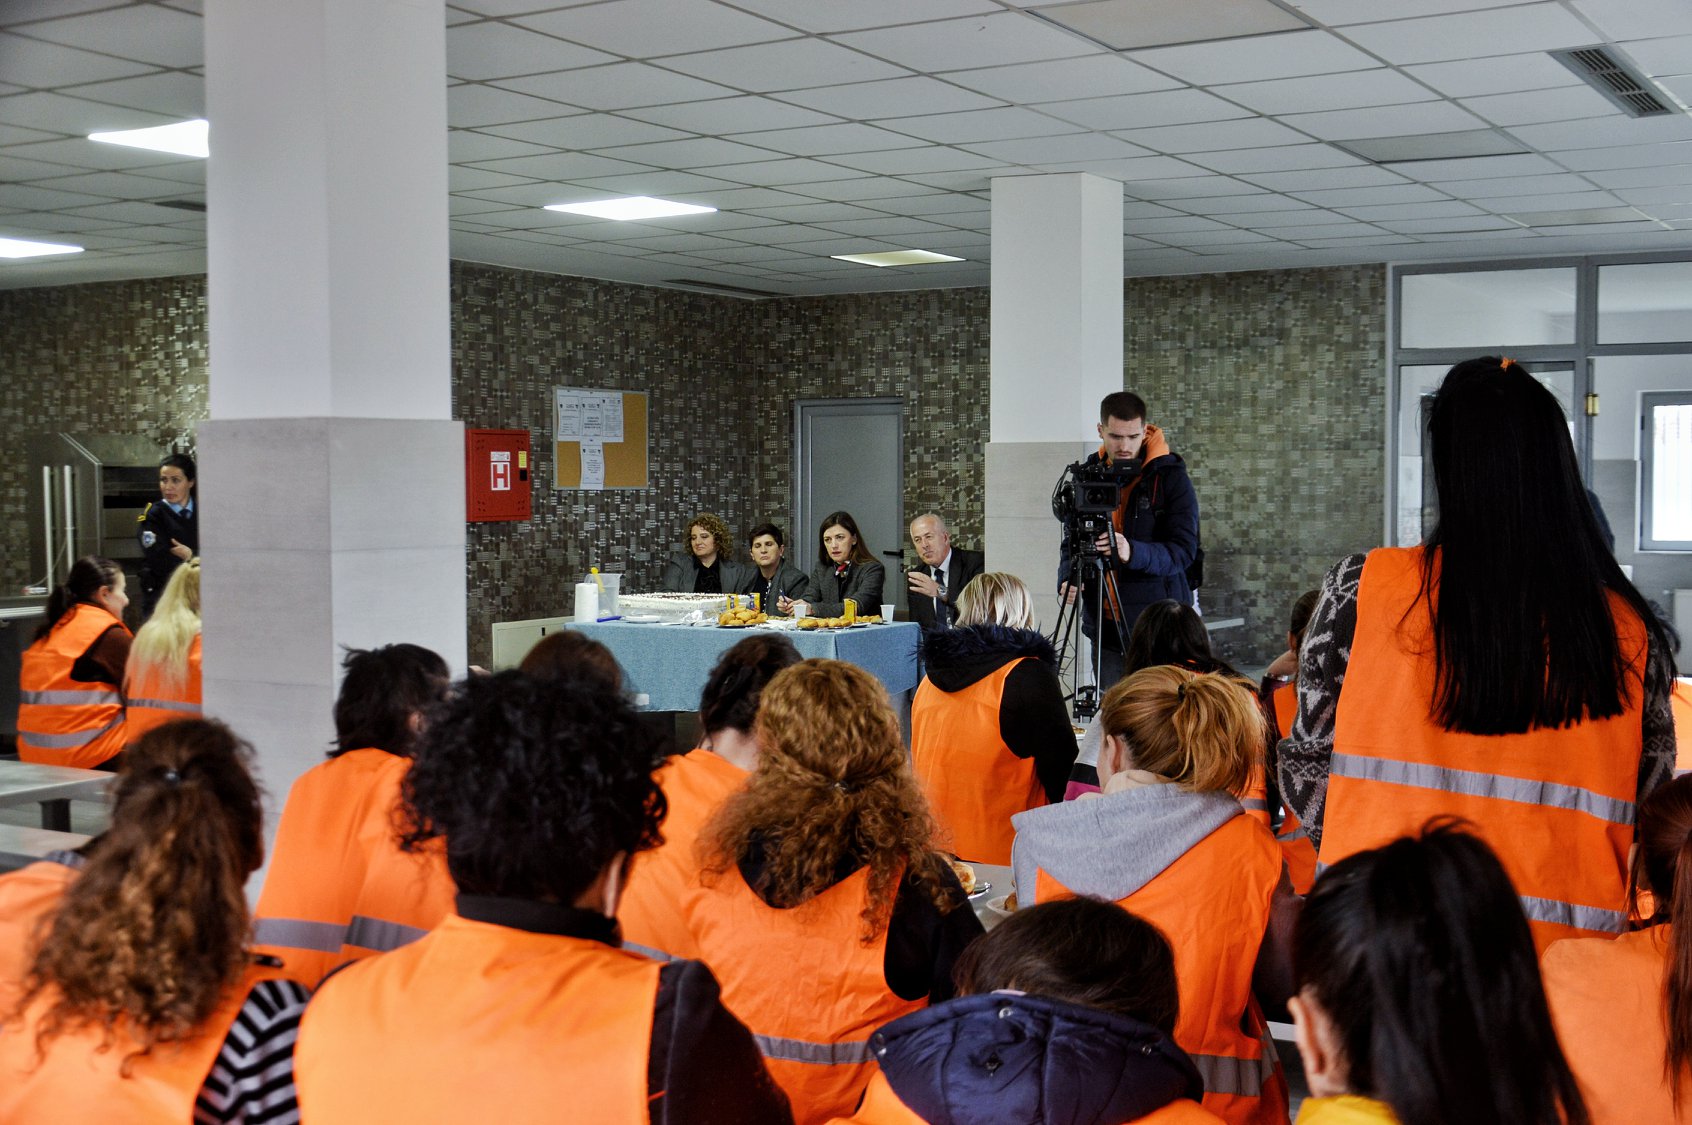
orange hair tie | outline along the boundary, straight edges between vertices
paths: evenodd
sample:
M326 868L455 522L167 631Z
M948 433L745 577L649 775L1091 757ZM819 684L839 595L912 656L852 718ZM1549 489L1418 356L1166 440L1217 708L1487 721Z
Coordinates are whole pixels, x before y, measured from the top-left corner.
M1499 364L1500 370L1506 370L1514 365L1515 361L1509 357L1501 357Z

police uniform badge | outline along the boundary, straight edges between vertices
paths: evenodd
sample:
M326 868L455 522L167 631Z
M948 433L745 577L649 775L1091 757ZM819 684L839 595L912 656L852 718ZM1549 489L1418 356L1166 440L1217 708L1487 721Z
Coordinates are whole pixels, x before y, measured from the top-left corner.
M140 538L141 544L145 549L150 549L155 545L157 538L154 532L150 530L144 530L141 534Z

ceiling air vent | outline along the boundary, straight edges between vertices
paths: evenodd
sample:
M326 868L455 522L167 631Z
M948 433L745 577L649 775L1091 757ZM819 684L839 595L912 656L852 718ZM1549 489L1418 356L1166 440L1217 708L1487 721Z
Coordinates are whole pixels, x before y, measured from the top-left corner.
M1638 118L1671 114L1678 111L1650 81L1603 46L1592 46L1549 52L1552 56L1630 117Z

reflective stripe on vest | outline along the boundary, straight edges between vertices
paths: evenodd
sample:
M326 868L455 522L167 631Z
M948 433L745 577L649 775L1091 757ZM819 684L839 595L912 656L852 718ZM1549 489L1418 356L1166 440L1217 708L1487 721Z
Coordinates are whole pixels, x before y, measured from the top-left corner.
M1205 1091L1213 1093L1255 1098L1262 1097L1265 1087L1274 1078L1278 1057L1266 1023L1260 1039L1263 1048L1255 1059L1228 1056L1189 1054L1203 1079Z
M128 702L130 708L149 708L183 713L197 716L203 713L202 704L166 699L131 698Z
M86 768L99 765L123 750L123 697L116 686L72 678L75 665L114 627L127 632L120 621L102 607L78 602L53 627L48 634L34 641L22 655L19 677L18 748L22 761Z
M1248 811L1255 811L1268 812L1267 798L1249 797L1240 799L1241 807Z
M185 654L185 666L174 670L159 663L143 662L132 657L126 670L124 690L127 701L125 745L133 744L149 731L170 721L202 714L202 638L195 635Z
M874 1056L869 1041L817 1042L755 1034L754 1038L766 1058L825 1065L859 1064L871 1062Z
M429 930L396 922L358 915L354 915L346 929L344 944L380 952L387 952L420 939Z
M665 962L683 960L661 950L625 939L622 942L622 948L657 962Z
M1623 912L1642 745L1642 716L1647 639L1643 624L1619 596L1608 597L1624 670L1624 710L1616 716L1512 734L1486 736L1444 730L1430 714L1436 683L1432 621L1423 590L1423 549L1380 548L1367 555L1359 582L1355 638L1335 711L1334 747L1324 808L1320 855L1324 866L1419 830L1432 817L1451 814L1467 820L1498 856L1519 895L1539 949L1560 938L1616 931Z
M43 749L70 749L89 746L108 733L122 726L123 718L121 712L99 728L64 734L53 734L20 730L18 736L20 743ZM117 697L114 689L111 696Z
M1000 713L1006 680L1025 657L1010 661L978 681L956 692L943 692L926 676L919 686L911 706L911 764L940 828L942 841L965 860L1008 866L1015 832L1009 820L1013 815L1047 803L1032 758L1018 758L1002 739Z
M68 689L44 691L21 691L19 697L20 703L33 705L56 706L98 705L110 702L118 689L107 684L96 688L82 689Z
M346 936L348 927L334 923L272 917L255 919L253 926L255 942L261 945L287 947L339 954Z

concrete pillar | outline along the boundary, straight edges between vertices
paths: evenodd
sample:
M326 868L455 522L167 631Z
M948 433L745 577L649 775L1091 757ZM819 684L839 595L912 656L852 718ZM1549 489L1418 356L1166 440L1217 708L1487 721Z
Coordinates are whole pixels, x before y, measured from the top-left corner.
M274 815L296 776L322 759L333 737L332 713L342 647L409 641L435 649L459 672L466 660L465 534L462 427L451 416L444 16L443 0L316 0L308 4L231 0L206 6L206 98L213 152L208 170L210 414L199 430L206 708L255 744Z
M1018 574L1031 586L1041 624L1048 632L1057 620L1056 581L1060 528L1049 507L1052 488L1065 466L1096 447L1097 404L1105 395L1123 388L1122 186L1084 172L992 179L992 204L990 440L987 448L985 516L987 568Z

